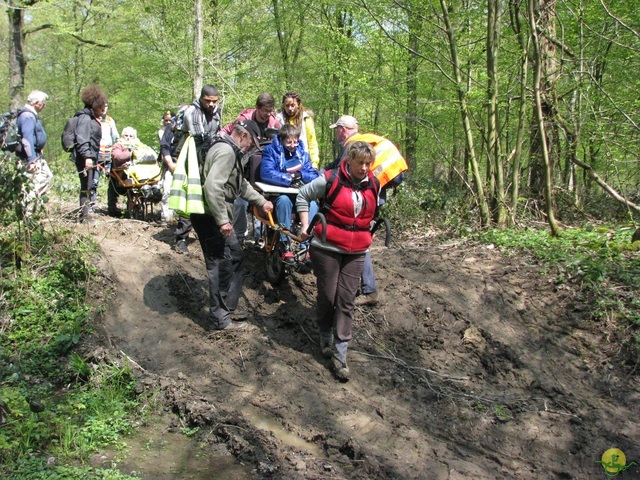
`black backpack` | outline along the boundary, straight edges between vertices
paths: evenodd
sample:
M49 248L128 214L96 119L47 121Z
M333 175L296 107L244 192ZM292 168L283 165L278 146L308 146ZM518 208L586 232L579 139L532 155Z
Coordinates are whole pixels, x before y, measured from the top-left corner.
M23 110L14 109L5 113L0 116L0 149L7 152L11 152L15 153L20 151L22 147L21 142L21 137L18 130L17 120L22 111Z
M61 135L61 141L62 147L65 152L70 152L73 150L75 143L75 132L79 116L75 115L68 119Z

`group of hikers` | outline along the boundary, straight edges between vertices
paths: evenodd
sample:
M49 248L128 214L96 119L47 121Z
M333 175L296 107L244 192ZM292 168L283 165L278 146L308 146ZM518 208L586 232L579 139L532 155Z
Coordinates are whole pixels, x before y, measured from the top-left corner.
M359 134L357 118L345 114L330 125L342 150L337 158L324 168L320 168L319 152L312 112L303 107L300 95L294 91L283 94L281 111L275 112L275 100L270 93L259 94L255 107L241 111L233 121L222 126L219 88L206 84L194 102L163 112L159 159L163 166L163 197L162 222L169 222L174 218L173 205L187 201L187 191L179 186L193 184L195 178L202 197L202 208L177 216L175 250L181 253L188 253L187 239L191 230L195 230L204 256L210 292L209 329L225 331L246 329L247 310L239 307L243 278L243 243L247 233L247 206L254 205L265 217L274 212L280 225L289 230L293 211L298 212L302 241L309 243L307 262L311 265L317 280L316 322L320 333L320 353L331 361L332 370L339 380L348 380L347 351L352 335L353 312L356 305L375 304L378 299L369 247L373 239L371 228L380 205L385 202L385 189L400 184L408 167L403 158L377 148L388 140L373 134ZM91 84L82 93L83 109L76 113L75 140L71 152L80 180L80 222L90 222L101 170L109 172L105 165L121 166L146 147L138 140L134 128L126 127L120 139L112 118L107 115L108 97L98 85ZM24 151L34 153L22 158L33 176L51 174L42 156L46 136L37 116L45 104L47 94L29 96L27 108L35 111L36 130L42 133L34 139L23 133ZM247 178L247 158L260 151L262 156L259 171L260 182L297 189L266 198ZM117 208L118 188L110 183L108 193L108 214L122 216ZM288 264L294 261L285 235L281 262ZM313 223L318 210L326 221Z

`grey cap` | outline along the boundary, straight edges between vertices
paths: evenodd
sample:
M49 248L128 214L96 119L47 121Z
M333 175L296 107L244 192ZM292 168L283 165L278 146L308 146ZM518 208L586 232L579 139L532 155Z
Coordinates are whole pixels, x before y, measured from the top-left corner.
M343 115L333 124L330 125L329 128L333 129L339 126L341 126L352 129L358 129L358 122L355 117L348 115Z

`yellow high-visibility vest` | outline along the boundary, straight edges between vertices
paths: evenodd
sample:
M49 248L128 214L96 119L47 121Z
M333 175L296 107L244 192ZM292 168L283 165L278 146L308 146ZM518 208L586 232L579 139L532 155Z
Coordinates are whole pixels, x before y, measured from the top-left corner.
M399 175L409 169L408 165L398 149L392 142L384 137L370 133L357 133L348 138L345 142L345 145L354 141L363 141L371 144L374 149L376 156L371 168L374 175L378 178L381 187L383 187Z
M192 213L196 213L200 214L205 213L204 206L203 190L200 178L196 146L193 138L190 135L185 142L178 159L173 173L173 177L168 204L169 208L175 211L182 216L188 217Z

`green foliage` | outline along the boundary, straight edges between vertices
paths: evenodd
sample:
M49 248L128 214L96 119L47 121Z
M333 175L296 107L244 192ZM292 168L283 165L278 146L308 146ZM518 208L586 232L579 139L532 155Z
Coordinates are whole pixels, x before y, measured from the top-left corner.
M115 469L99 469L91 467L65 466L48 463L48 459L42 456L32 456L19 460L12 472L5 478L8 480L21 480L25 479L36 480L133 480L139 477L134 477L123 474Z
M388 190L387 201L380 213L391 222L394 231L413 231L435 225L447 235L459 236L464 232L470 231L468 225L473 222L472 216L473 210L469 205L470 199L467 192L453 185L446 185L442 182L431 180L417 181L410 179L399 186L396 191Z
M0 225L6 227L18 222L17 228L21 228L24 222L32 229L43 212L43 205L48 202L48 197L44 196L42 198L30 200L27 205L26 199L31 190L31 185L24 166L14 155L0 150ZM20 250L14 245L6 245L4 239L0 239L0 252L4 256L7 247L16 251ZM20 239L24 241L28 232L23 231Z
M76 246L55 244L56 236L37 229L31 236L31 248L40 253L36 255L25 255L24 260L30 262L30 267L13 271L14 275L3 275L0 279L6 311L11 320L11 324L0 341L0 346L11 349L17 356L21 357L21 369L25 374L44 375L52 375L58 357L65 354L77 343L89 317L90 309L82 303L83 295L81 288L93 272L89 257L82 257L81 244ZM47 255L43 254L43 250L49 244L50 249Z
M67 479L90 478L121 479L128 478L116 472L66 466L60 463L82 461L103 445L123 442L121 437L131 431L138 402L134 391L135 381L127 364L122 367L92 362L73 350L88 330L92 311L84 302L85 293L96 273L91 261L97 247L65 229L49 232L39 229L32 232L30 248L24 257L22 268L4 268L0 277L2 315L0 319L0 398L5 418L0 427L0 474L3 478L20 478Z
M232 120L242 108L251 107L260 92L269 90L278 101L286 89L299 90L305 105L314 111L323 165L334 158L334 132L327 127L342 113L354 114L360 121L360 130L377 132L390 138L403 149L416 142L410 161L416 171L432 172L443 166L465 178L469 175L469 152L460 116L457 80L453 77L451 51L440 7L427 3L310 1L303 3L288 0L232 2L226 0L203 3L204 52L204 82L220 86L224 101L224 123ZM56 176L67 161L56 140L67 117L80 107L80 92L89 82L98 82L108 91L110 112L120 128L132 124L146 144L158 147L156 133L162 111L192 100L195 75L193 43L193 2L161 0L118 2L99 0L79 5L74 0L29 3L24 9L25 92L35 87L50 94L50 101L41 115L50 139L46 149L47 161L56 164ZM626 2L614 1L607 12L598 2L583 2L577 11L567 2L554 3L551 30L562 27L564 48L549 52L549 62L558 61L563 73L548 83L556 88L554 109L566 127L574 124L580 131L566 132L566 141L555 142L554 186L575 192L576 205L599 208L597 218L608 218L598 203L588 204L599 188L589 176L578 171L571 175L568 157L582 160L619 191L632 196L638 184L636 124L640 104L632 93L638 91L638 79L627 72L638 70L638 36L624 25L638 25L638 12ZM487 10L478 3L452 2L448 9L459 62L465 71L463 92L471 118L471 136L488 197L494 194L487 152ZM527 22L519 2L507 2L499 24L497 109L500 122L498 141L507 179L511 178L511 160L517 137L519 90L531 90L531 71L524 86L520 62L531 53L520 48L518 33L528 42ZM526 190L535 159L521 158L520 196L527 200L536 193ZM530 152L531 125L526 124L522 151ZM0 37L8 41L6 15L0 23ZM7 61L0 60L0 74L9 79ZM65 182L58 188L75 191L76 182ZM526 118L532 118L530 101L526 99ZM463 223L450 225L452 231L463 231ZM0 95L1 104L10 102L6 92ZM467 217L454 215L454 223ZM476 194L478 185L469 184Z
M192 427L184 426L185 427L180 427L180 430L185 436L190 437L194 436L199 432L200 428L199 426Z
M15 157L5 152L0 151L0 198L2 201L0 204L0 224L6 226L23 217L23 202L25 193L23 189L23 185L27 184L27 178L24 170L16 168L17 163Z

